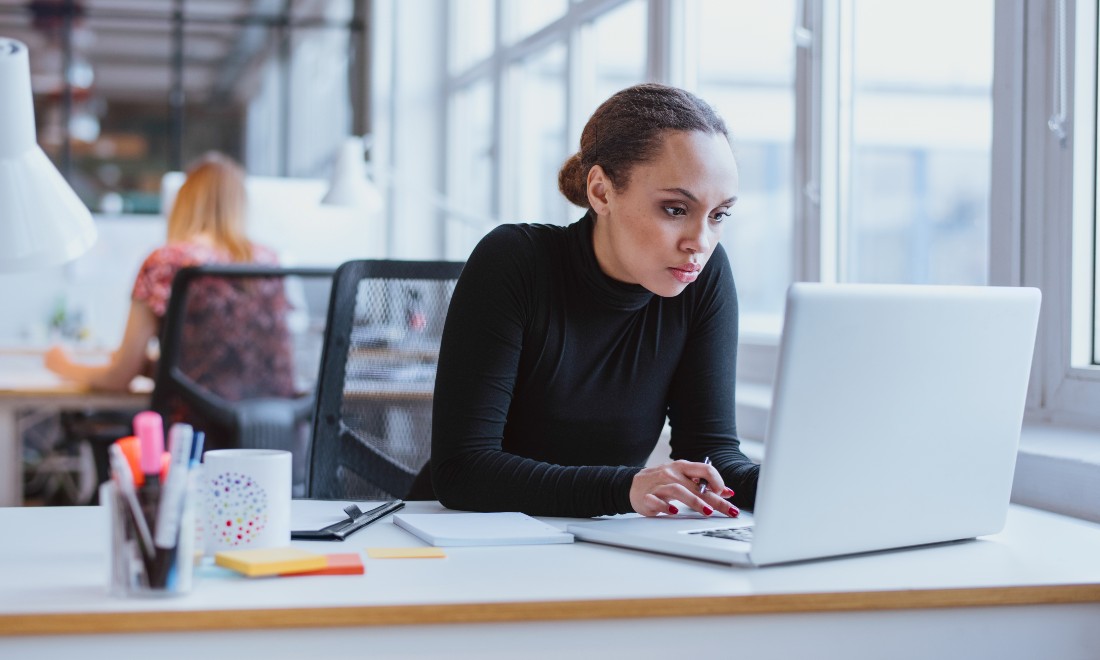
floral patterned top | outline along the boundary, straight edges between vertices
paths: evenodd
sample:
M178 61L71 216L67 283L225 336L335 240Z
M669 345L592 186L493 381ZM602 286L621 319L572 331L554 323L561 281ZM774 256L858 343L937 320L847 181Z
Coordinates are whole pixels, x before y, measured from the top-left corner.
M203 389L224 401L233 402L258 398L295 396L294 357L286 317L289 307L282 277L225 278L212 276L191 279L182 311L182 330L176 352L175 366ZM173 243L157 249L143 263L133 287L132 300L148 305L158 320L158 334L162 333L173 281L180 269L191 266L232 264L228 251L197 243ZM239 441L233 429L221 428L213 419L206 419L173 390L158 406L168 422L186 422L206 432L208 449L238 446ZM253 245L253 265L278 266L276 254L266 247Z
M180 242L165 245L152 252L145 260L140 269L133 288L132 299L146 304L153 312L159 322L166 312L172 284L174 277L181 268L192 266L229 264L234 262L228 251L203 244ZM278 260L274 252L269 248L253 244L253 263L274 266L278 265Z

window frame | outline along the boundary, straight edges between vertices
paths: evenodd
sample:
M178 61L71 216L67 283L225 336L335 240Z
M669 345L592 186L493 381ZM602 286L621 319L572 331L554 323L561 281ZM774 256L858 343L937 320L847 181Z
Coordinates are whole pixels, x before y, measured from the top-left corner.
M1009 255L1014 263L1003 265L997 283L1038 286L1044 294L1028 405L1028 419L1034 422L1100 428L1100 367L1082 364L1090 359L1094 262L1086 277L1074 276L1074 259L1091 258L1095 220L1095 109L1096 8L1092 3L1066 0L1065 30L1066 136L1064 143L1047 127L1048 120L1057 110L1058 2L1007 5L1003 11L1011 13L1013 34L1022 42L1015 47L1027 55L1013 66L1022 66L1024 74L1006 78L1004 87L1022 86L1012 90L1013 108L1005 113L1021 129L1014 132L1011 156L1022 164L1019 173L1000 172L1006 183L1000 189L1015 190L1019 228L1009 218L994 218L1006 233L1001 256L1009 263L1008 251L1018 245L1019 251Z

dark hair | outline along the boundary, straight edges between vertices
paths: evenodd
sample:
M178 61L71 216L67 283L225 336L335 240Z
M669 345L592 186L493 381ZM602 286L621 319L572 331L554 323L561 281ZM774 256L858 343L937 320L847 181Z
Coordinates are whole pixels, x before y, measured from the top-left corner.
M660 150L662 136L665 131L701 131L730 137L726 125L710 105L690 92L678 88L646 82L621 90L602 103L588 121L581 135L580 150L563 164L558 177L559 190L571 203L583 208L589 207L587 192L587 176L593 166L600 165L617 191L628 185L632 168L655 157Z

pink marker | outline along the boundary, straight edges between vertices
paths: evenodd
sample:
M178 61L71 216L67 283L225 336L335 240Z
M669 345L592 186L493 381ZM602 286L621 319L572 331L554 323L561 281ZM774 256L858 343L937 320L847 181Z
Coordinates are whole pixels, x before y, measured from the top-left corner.
M136 415L133 422L134 430L139 439L141 471L147 476L152 474L159 478L164 450L164 437L162 416L153 411L143 411Z
M154 411L144 411L135 415L133 423L134 431L139 440L141 470L144 474L144 482L139 492L139 498L147 523L151 529L155 528L155 521L160 495L160 476L162 465L162 456L164 452L164 434L162 417Z

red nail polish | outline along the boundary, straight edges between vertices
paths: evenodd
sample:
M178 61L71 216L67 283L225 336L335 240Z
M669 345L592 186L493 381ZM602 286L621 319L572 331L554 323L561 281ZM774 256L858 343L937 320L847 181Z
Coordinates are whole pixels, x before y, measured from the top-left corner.
M678 510L675 506L669 505L668 509L669 513L673 515L678 514Z
M723 490L722 496L726 498L731 497L736 493L731 489L727 487Z
M708 516L712 515L714 511L711 507L707 506L704 506L704 510L703 511L706 516Z
M740 512L739 511L736 507L731 506L729 509L729 515L733 517L738 517Z

